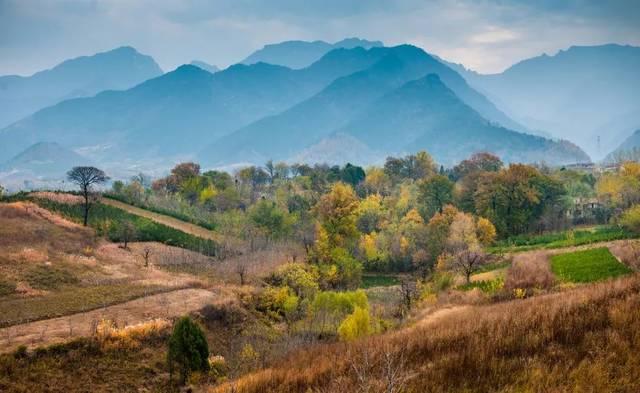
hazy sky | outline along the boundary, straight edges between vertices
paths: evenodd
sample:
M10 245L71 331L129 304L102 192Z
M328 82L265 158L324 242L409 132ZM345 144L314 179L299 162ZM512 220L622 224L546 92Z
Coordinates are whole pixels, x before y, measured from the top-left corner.
M197 58L223 67L238 61L265 44L292 39L336 41L351 36L380 40L387 44L412 43L449 60L455 61L482 72L498 72L517 61L544 53L552 54L571 45L589 45L613 42L640 46L640 0L450 0L262 0L0 0L0 74L29 74L52 66L65 59L128 45L154 57L165 71Z

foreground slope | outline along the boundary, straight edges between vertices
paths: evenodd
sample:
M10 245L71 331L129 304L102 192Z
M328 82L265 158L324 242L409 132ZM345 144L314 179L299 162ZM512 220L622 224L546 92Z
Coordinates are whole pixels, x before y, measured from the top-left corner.
M640 338L637 333L640 328L640 280L637 276L583 287L559 293L491 305L464 307L419 321L413 327L349 343L319 345L292 353L273 366L214 388L210 392L227 392L231 385L238 392L305 392L310 391L339 392L361 390L367 391L446 392L454 391L493 392L536 391L602 391L635 392L640 389Z
M130 88L144 81L161 75L162 71L155 61L149 56L141 54L131 47L122 47L110 51L68 60L48 70L42 71L27 77L13 75L9 76L0 76L0 129L40 109L57 103L63 100L77 97L92 96L99 92L106 90L121 90Z

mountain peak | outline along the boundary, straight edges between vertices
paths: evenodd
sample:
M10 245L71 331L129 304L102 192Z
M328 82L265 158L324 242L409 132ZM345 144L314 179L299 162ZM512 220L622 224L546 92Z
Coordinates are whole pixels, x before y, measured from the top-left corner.
M346 38L332 44L321 40L311 41L307 41L295 40L266 45L262 48L254 52L241 62L244 64L253 64L259 62L282 65L294 69L306 68L323 57L326 54L333 50L342 48L349 49L360 47L367 49L374 47L380 47L384 45L379 41L370 41L354 37L352 38Z

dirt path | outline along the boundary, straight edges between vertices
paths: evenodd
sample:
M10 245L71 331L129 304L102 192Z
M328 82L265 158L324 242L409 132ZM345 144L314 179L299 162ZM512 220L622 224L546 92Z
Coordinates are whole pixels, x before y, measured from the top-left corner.
M227 301L229 297L222 293L218 293L203 289L183 289L161 294L153 295L101 309L45 320L18 325L0 329L0 353L11 351L21 345L25 345L29 348L63 342L73 338L91 335L98 321L102 319L108 319L114 321L119 327L138 323L155 318L169 318L176 317L201 308L208 304Z
M433 311L429 309L425 312L420 314L417 321L411 328L420 328L432 325L432 324L448 317L452 315L457 314L463 313L470 309L473 306L465 305L456 305L437 309Z
M206 239L217 241L221 240L221 237L212 231L197 225L190 223L165 215L157 213L137 207L112 199L105 197L101 199L101 203L124 210L132 214L147 218L155 222L168 226L186 233Z

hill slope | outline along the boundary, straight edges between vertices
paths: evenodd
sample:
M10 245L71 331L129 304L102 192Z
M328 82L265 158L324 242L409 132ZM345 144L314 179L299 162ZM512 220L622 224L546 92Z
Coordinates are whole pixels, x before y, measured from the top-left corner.
M178 156L184 157L197 151L205 143L258 119L277 113L314 94L336 78L368 66L374 60L360 54L365 51L359 48L352 51L340 50L327 56L304 70L292 70L284 67L260 63L249 66L237 65L213 74L194 66L187 65L125 91L107 91L90 98L69 100L45 109L0 131L0 160L8 159L33 143L44 141L56 141L71 148L91 151L98 161L106 159L118 161L122 158L131 158L139 161L162 154L165 160Z
M534 162L544 161L556 164L589 161L588 157L576 147L557 143L547 139L517 132L489 123L470 107L463 102L433 73L423 78L410 82L378 99L340 130L355 137L370 147L382 150L386 154L399 154L423 150L429 151L440 164L451 165L477 152L488 151L498 155L505 161Z
M380 47L384 44L379 41L370 41L357 38L350 38L331 44L324 41L287 41L275 44L269 44L251 54L240 63L247 64L252 64L262 62L280 65L295 69L305 68L321 58L324 55L334 49L342 48L349 49L357 47L362 47L366 49L373 47Z
M522 61L500 74L488 75L464 73L470 83L488 94L490 98L518 120L532 128L539 128L550 132L555 136L569 139L578 143L592 155L597 155L615 148L624 139L607 138L612 130L603 127L615 120L625 120L622 124L617 123L614 131L632 129L640 123L638 105L640 95L640 47L612 45L572 47L553 56L544 55ZM601 136L602 150L597 149L597 135Z
M0 76L0 128L20 119L40 109L57 103L65 99L77 97L92 96L99 92L106 90L120 90L132 87L148 79L156 77L162 74L162 70L151 57L139 53L132 47L122 47L110 51L68 60L49 70L42 71L28 77L14 76Z
M289 159L294 156L299 156L300 151L314 144L343 127L361 111L378 98L412 80L423 77L429 73L437 74L450 89L464 102L485 117L495 122L511 124L512 122L481 94L469 87L460 75L420 49L409 45L390 48L373 48L365 52L379 61L369 68L338 79L315 96L277 115L259 120L215 142L203 150L201 157L203 162L212 165L246 161L260 163L267 159ZM380 146L369 145L373 150L380 150Z
M637 161L640 160L640 129L638 129L630 136L616 149L607 155L607 157L603 160L606 162L617 162L629 160L633 160Z

